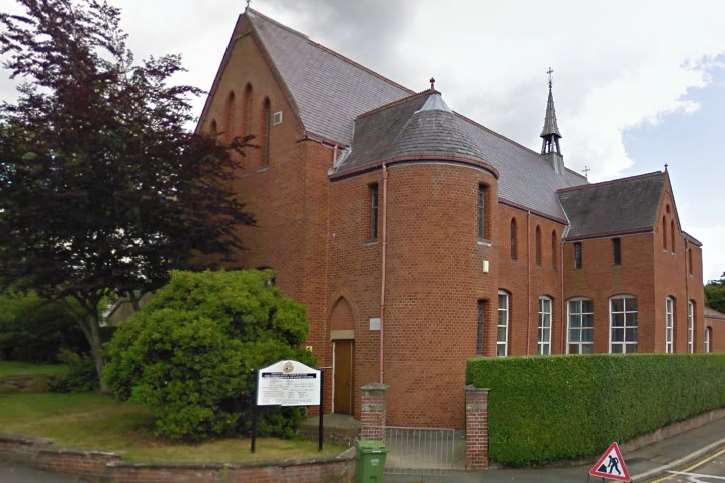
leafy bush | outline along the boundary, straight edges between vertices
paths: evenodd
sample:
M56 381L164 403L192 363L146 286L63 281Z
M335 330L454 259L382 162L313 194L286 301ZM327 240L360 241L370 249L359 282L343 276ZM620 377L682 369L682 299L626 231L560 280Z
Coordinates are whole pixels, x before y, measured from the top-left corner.
M99 383L94 362L92 358L87 355L80 355L68 350L61 350L58 356L58 360L66 364L69 370L66 374L62 375L54 376L49 380L48 385L49 391L58 393L81 392L88 392L98 390Z
M129 398L147 405L154 412L157 432L173 439L198 440L217 435L246 433L250 426L250 409L254 399L253 370L283 359L295 359L312 366L315 362L311 354L299 347L308 335L304 309L301 305L285 297L271 283L272 271L198 272L172 272L170 283L158 291L150 302L118 329L109 346L110 360L104 372L104 378L117 398L124 400ZM288 408L266 409L261 417L259 427L261 434L291 435L303 414L301 410Z
M45 300L33 292L24 293L11 290L0 292L0 359L33 362L54 362L60 347L76 352L88 351L88 346L82 333L63 305Z
M468 361L466 376L467 383L490 389L488 409L490 457L497 462L515 466L596 455L614 441L622 442L672 423L718 408L725 407L725 354L699 354L689 355L639 354L635 355L607 355L490 359L479 358Z

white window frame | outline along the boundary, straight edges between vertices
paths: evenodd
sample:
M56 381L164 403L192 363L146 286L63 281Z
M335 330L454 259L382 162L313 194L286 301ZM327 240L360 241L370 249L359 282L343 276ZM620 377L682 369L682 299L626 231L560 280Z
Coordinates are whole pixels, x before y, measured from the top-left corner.
M510 297L509 293L503 290L498 290L499 301L497 311L498 311L497 316L496 355L498 357L505 357L509 354L508 349L510 318ZM500 331L503 327L505 335L505 340L501 341L499 335ZM502 308L500 301L501 296L505 296L505 306ZM504 324L501 323L501 316L503 312L504 316ZM503 346L503 354L499 354L499 348Z
M665 352L671 355L674 351L674 337L675 325L674 319L675 301L673 297L667 296L665 302Z
M624 349L620 353L625 354L633 352L627 349L630 346L636 346L637 350L635 352L639 352L638 342L639 328L638 305L638 301L637 297L629 295L619 295L609 298L609 353L616 353L612 350L613 344L622 345ZM613 333L613 320L615 314L623 314L624 318L624 326L617 326L616 328L624 330L623 341L613 342L612 331ZM637 340L632 341L628 340L626 334L628 329L632 329L637 328ZM623 310L615 312L613 310L613 301L623 299ZM631 300L637 301L637 310L633 311L627 309L627 301ZM628 325L628 321L630 318L631 314L636 314L637 325Z
M704 346L705 352L706 353L710 353L711 351L711 333L712 329L709 326L705 328Z
M553 301L551 297L545 296L540 296L538 303L538 319L537 346L539 355L551 355L551 336L552 328L553 306ZM548 337L544 338L542 337L545 331L548 331ZM548 312L545 306L548 301Z
M694 309L695 305L693 301L689 300L688 303L688 353L694 353L695 349L694 347L695 333L695 316Z
M592 346L592 351L589 353L593 353L593 341L594 330L593 321L591 327L587 327L586 330L591 330L592 334L592 341L581 341L584 329L583 325L584 315L591 315L593 320L594 311L592 299L584 297L579 297L577 298L569 299L567 302L567 317L566 340L566 353L570 354L570 348L571 344L576 344L579 350L574 354L584 354L583 349L584 346ZM573 316L579 318L579 328L580 340L576 342L572 342L570 339L571 321ZM583 302L592 302L592 312L584 312L583 306ZM578 312L572 312L571 304L579 302L579 307Z

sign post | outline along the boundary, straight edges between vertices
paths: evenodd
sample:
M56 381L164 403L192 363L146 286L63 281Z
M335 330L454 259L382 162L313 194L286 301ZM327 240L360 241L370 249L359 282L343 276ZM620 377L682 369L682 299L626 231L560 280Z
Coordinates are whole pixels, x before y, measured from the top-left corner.
M323 372L296 361L284 360L258 370L256 374L256 396L253 411L251 451L255 453L256 445L257 414L259 406L280 406L285 407L308 406L319 406L319 411L318 446L321 452L323 445L323 408L322 404L324 399L322 379Z
M613 442L590 470L588 475L602 478L604 482L607 479L619 481L630 481L630 476L621 451L617 443Z

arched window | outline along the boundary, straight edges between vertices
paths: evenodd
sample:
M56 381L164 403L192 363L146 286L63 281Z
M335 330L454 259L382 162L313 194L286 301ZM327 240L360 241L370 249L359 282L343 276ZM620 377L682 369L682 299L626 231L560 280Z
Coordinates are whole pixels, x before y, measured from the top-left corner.
M674 328L675 320L674 322L675 314L675 301L673 297L669 296L666 298L665 325L665 330L666 340L665 353L674 353Z
M663 249L667 251L667 230L666 219L664 215L662 218L662 237Z
M209 133L211 137L216 139L218 135L218 126L216 120L213 119L210 124Z
M485 329L485 318L487 310L486 311L488 302L485 300L478 300L477 305L476 339L476 355L484 355L484 345L485 337L484 339Z
M497 350L496 355L500 357L506 357L508 354L509 328L510 312L510 296L508 292L501 290L498 293L498 309L497 332Z
M511 260L518 260L518 244L517 223L515 218L512 218L510 226L510 240Z
M691 300L688 303L688 353L694 353L695 327L695 302Z
M234 91L231 91L228 96L226 101L224 113L224 137L227 142L231 141L235 136L236 124L235 117L235 103L236 97Z
M692 248L688 248L687 253L688 251L688 266L689 274L692 275L693 273L693 263Z
M541 267L542 261L542 241L541 228L537 225L535 232L535 247L536 251L535 255L536 265Z
M557 254L559 246L558 242L559 242L556 230L553 230L551 236L551 252L552 268L557 271Z
M670 230L671 238L671 249L672 253L676 253L676 249L675 224L673 219L671 222Z
M263 103L261 136L263 144L262 147L262 166L269 166L270 156L270 141L271 119L271 101L266 97Z
M638 305L636 297L625 295L610 298L610 353L636 353L638 350Z
M706 353L710 353L711 351L711 346L713 342L712 339L712 328L710 327L706 327L705 333L704 346L704 352Z
M567 353L571 354L589 354L593 352L593 339L594 309L592 300L584 298L577 298L568 301L568 307Z
M538 354L543 355L551 355L551 338L552 316L552 299L547 296L539 296L538 321Z
M245 88L243 101L242 124L242 132L244 136L250 135L252 131L252 123L253 101L253 89L251 84L247 84Z
M489 191L487 186L479 183L477 192L476 207L477 238L481 239L490 239L490 230L489 223L487 223L488 201Z

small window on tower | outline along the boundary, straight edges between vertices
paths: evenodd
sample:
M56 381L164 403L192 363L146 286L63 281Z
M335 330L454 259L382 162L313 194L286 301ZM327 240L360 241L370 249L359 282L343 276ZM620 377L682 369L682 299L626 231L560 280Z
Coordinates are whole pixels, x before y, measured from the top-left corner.
M282 124L283 120L283 113L282 111L278 111L273 114L273 126L276 126Z
M613 238L612 240L613 256L613 261L614 265L621 265L621 238Z
M575 269L581 269L582 267L582 243L580 242L575 242L574 245Z
M369 185L369 205L370 213L369 240L376 240L378 236L379 202L379 192L378 183Z

